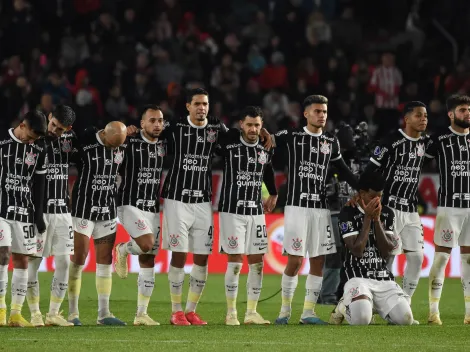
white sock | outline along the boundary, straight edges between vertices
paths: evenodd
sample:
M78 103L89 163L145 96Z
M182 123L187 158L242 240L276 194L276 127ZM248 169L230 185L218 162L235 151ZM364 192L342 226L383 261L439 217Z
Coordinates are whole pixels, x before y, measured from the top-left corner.
M112 284L112 265L104 264L97 264L96 271L96 286L98 294L98 319L102 319L110 315L109 302L111 292Z
M282 302L281 311L279 317L290 317L291 311L291 305L298 282L298 275L293 276L289 276L284 273L283 272L281 285L282 291Z
M69 281L68 290L69 312L69 316L74 315L79 315L78 303L81 289L81 285L82 273L84 266L75 264L76 263L71 262L69 269Z
M243 265L242 263L228 262L226 271L225 276L225 292L227 304L227 313L232 313L237 311L236 307L236 303L238 291L239 281L239 275Z
M361 299L353 302L347 307L347 311L346 318L350 325L369 325L372 318L372 306L371 302L367 299Z
M154 268L140 268L139 272L138 281L138 298L137 311L137 315L147 314L147 310L152 293L154 288L155 280Z
M462 269L461 280L464 293L465 307L465 313L466 317L470 317L470 254L461 254L461 261Z
M119 252L120 250L121 255L129 254L134 255L139 255L144 253L134 240L130 240L122 246L119 247Z
M249 272L247 280L247 314L256 312L256 310L260 295L262 286L263 274L263 269L264 265L262 261L261 263L249 264Z
M0 308L6 308L5 298L7 290L8 280L8 265L0 265Z
M411 302L411 298L413 295L417 287L419 281L422 264L424 257L423 253L419 252L406 252L405 255L407 261L403 279L403 290L409 297L407 299L409 304Z
M42 257L28 257L28 277L26 298L31 314L41 311L40 310L39 304L40 300L40 292L38 278L38 273L39 267L42 261Z
M304 318L311 317L315 315L315 306L319 296L321 290L323 278L319 276L308 274L306 282L306 294L304 302L303 312L301 317Z
M430 314L439 313L439 303L442 292L445 275L445 269L450 258L450 254L442 252L435 252L433 263L429 275L429 285L428 290L429 302Z
M172 307L172 312L174 313L182 310L182 294L185 275L184 268L177 268L170 265L168 276L169 283L170 287L170 292Z
M51 287L51 293L49 309L49 315L56 315L58 314L68 288L70 257L69 255L54 256L55 266L55 270Z
M201 266L194 264L193 265L190 275L190 284L188 294L188 298L186 303L186 307L185 312L195 312L198 303L201 296L207 280L207 266Z
M20 269L14 268L12 278L12 288L11 315L16 314L21 314L22 307L25 299L27 289L28 275L28 269Z

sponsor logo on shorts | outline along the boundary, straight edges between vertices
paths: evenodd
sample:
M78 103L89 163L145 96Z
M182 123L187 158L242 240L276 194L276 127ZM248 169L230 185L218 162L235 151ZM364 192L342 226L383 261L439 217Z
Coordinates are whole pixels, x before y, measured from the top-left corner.
M4 229L0 230L0 241L4 239L3 231L5 230L2 230Z
M84 219L81 219L78 225L81 229L86 229L88 226L88 220Z
M147 226L144 220L139 220L141 219L137 220L138 221L134 223L136 224L138 229L141 230L146 230L147 228Z
M292 249L295 251L297 251L301 250L302 246L302 240L298 238L296 238L291 241L293 241L292 245Z
M43 242L45 241L41 240L37 240L37 252L39 252L43 250Z
M354 298L357 297L359 295L359 291L358 287L354 287L356 288L351 288L349 291L349 293L353 299Z
M445 242L449 242L453 239L452 238L453 231L446 229L448 230L443 230L442 237L443 241Z
M393 248L394 250L398 248L399 246L399 238L400 237L393 235L391 239L394 246Z
M179 240L177 239L181 236L175 234L171 234L170 236L169 234L169 242L170 246L175 247L179 245Z
M228 244L229 248L234 249L238 247L238 237L235 237L233 236L228 238Z

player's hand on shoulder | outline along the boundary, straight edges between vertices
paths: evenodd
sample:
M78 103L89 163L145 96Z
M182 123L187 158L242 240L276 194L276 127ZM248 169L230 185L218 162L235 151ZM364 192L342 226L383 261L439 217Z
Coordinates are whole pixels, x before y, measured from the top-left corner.
M128 125L130 126L127 126L127 136L135 136L139 131L139 130L136 126L132 125Z
M357 193L351 197L345 205L348 206L355 208L356 208L359 202L360 198L359 194Z
M262 128L260 132L260 138L262 142L264 147L268 150L269 150L274 147L274 143L271 134L264 128Z

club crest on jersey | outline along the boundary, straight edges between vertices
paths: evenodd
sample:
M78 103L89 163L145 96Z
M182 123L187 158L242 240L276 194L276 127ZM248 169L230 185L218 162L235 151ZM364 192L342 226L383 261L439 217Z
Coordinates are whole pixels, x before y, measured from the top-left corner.
M391 239L393 244L394 245L393 250L396 250L399 246L400 242L400 238L397 236L393 235ZM384 227L385 229L385 226Z
M211 143L214 143L216 140L216 134L217 132L212 130L208 130L207 133L207 141Z
M87 228L88 226L88 220L84 219L81 219L79 223L79 227L83 229Z
M43 242L45 241L41 240L38 239L37 242L37 252L39 252L43 250Z
M416 153L418 157L420 157L424 156L425 153L424 144L421 143L417 145L417 151Z
M350 296L353 298L359 295L359 291L358 287L354 287L356 288L351 288L349 291Z
M71 141L69 140L62 140L61 142L62 146L62 150L64 153L68 153L71 152Z
M325 141L321 143L320 151L324 154L329 154L330 152L330 144Z
M293 241L292 245L292 249L295 251L297 251L301 250L302 246L302 240L298 238L296 238L291 241Z
M443 230L442 237L443 241L445 242L449 242L453 239L452 238L453 231L446 229L448 230Z
M37 155L32 152L28 153L26 153L25 164L30 165L31 165L35 164L36 158L35 158L36 156Z
M169 242L170 246L175 247L179 245L179 239L178 241L179 235L174 234L170 234L172 235L169 235Z
M118 151L114 153L114 162L119 165L120 164L122 163L123 159L123 153L122 151Z
M165 156L165 148L163 146L159 145L157 147L157 154L160 158L161 157Z
M141 219L137 220L138 221L134 223L136 224L138 229L141 230L146 230L147 228L147 226L144 220L139 220Z
M228 238L228 245L230 249L234 249L238 247L238 237L235 237L233 236Z
M262 151L258 153L258 162L263 165L267 162L267 153L266 153L263 151Z

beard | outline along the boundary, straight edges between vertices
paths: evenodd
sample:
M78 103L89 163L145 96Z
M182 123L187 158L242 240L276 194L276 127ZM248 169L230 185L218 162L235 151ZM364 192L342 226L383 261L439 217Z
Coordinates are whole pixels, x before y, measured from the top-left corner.
M470 122L464 121L465 120L456 119L455 117L454 121L455 125L457 125L459 127L463 128L467 129L465 128L470 128Z

